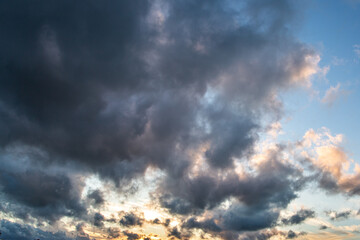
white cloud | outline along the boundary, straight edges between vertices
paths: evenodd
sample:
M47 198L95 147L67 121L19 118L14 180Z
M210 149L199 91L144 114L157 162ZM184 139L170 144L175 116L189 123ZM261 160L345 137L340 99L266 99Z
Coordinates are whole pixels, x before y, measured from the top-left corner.
M346 61L345 59L335 56L332 58L332 65L338 66L345 65Z

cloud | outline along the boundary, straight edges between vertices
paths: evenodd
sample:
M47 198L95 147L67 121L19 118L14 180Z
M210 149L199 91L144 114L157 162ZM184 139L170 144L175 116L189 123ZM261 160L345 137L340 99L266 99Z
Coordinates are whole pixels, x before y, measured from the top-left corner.
M214 219L208 219L204 221L199 221L193 217L184 222L182 225L183 228L194 229L201 229L205 231L218 232L222 231L221 227L220 227L215 223Z
M321 101L323 103L329 106L332 106L336 100L337 100L341 97L345 95L346 95L346 91L341 89L340 88L340 83L338 83L335 87L331 86L330 87L326 92L324 96Z
M345 65L346 61L345 59L337 57L338 56L334 56L332 59L332 64L336 66L338 66Z
M329 227L325 225L321 225L319 229L322 230L328 229Z
M105 201L104 200L102 192L99 190L95 190L88 194L88 198L92 200L95 205L100 205L104 204Z
M306 220L306 219L315 217L315 213L313 210L305 209L301 209L293 215L292 215L287 218L285 218L281 219L281 222L286 225L289 225L300 224Z
M123 231L123 233L127 238L129 240L136 240L141 238L141 234L140 236L139 234L128 231Z
M1 172L0 183L3 193L12 203L6 211L12 213L16 216L25 220L30 216L53 222L64 216L75 217L81 218L86 212L86 206L82 202L77 187L73 185L73 183L70 178L65 175L60 174L54 175L39 171L31 171L30 170L23 172L11 172L3 171Z
M144 222L144 218L142 217L137 216L135 213L131 212L127 213L125 213L122 217L119 222L122 226L128 227L135 226L142 226Z
M287 239L294 239L300 236L306 235L306 232L303 232L297 233L291 230L289 230L287 235Z
M292 86L295 79L304 79L313 74L316 62L308 60L317 57L315 52L305 45L294 41L285 32L285 24L292 20L292 5L286 1L276 4L247 3L239 13L248 15L249 21L234 23L237 12L229 11L227 4L216 1L209 3L177 3L167 4L168 17L163 17L161 30L152 27L151 2L141 3L132 1L119 3L111 2L100 6L96 3L84 6L80 3L72 4L66 0L53 5L45 4L42 16L37 19L36 14L25 1L21 8L14 4L5 4L8 11L4 18L2 35L7 37L2 41L13 43L3 51L7 58L6 72L2 78L1 111L3 136L12 136L1 139L2 146L7 146L15 142L42 148L59 161L71 161L85 165L105 176L119 180L142 174L148 165L167 168L176 153L183 152L198 141L209 141L211 145L207 152L209 162L218 167L231 166L233 156L241 157L257 138L253 131L257 125L256 116L251 116L248 107L264 105L276 89ZM50 69L39 48L40 43L53 58L61 59L62 65ZM213 87L217 87L219 107L207 104L203 95ZM259 24L259 13L269 10L275 14L268 18L264 29ZM206 38L206 54L199 53L192 45ZM28 21L12 21L17 12L25 15ZM242 109L230 109L227 104L234 101L240 103ZM210 127L208 134L202 125L198 125L196 119L201 119ZM26 38L20 38L8 29L15 29ZM89 12L101 17L94 22ZM160 36L166 38L166 44L159 40ZM273 58L275 49L277 58Z
M4 239L20 240L27 239L38 239L59 240L75 240L74 238L70 238L66 236L67 235L63 232L58 232L54 233L40 230L40 229L32 227L29 225L24 225L5 220L0 220L1 237Z
M286 232L283 232L275 229L271 229L269 230L264 230L252 232L248 232L240 234L238 237L239 240L261 240L270 239L275 236L282 237L286 236ZM230 236L229 237L231 238L224 238L227 239L235 239Z
M171 213L186 206L186 211L181 213L186 214L207 209L212 209L228 198L233 197L250 208L266 208L270 206L286 207L289 202L296 197L296 192L302 188L305 183L301 171L283 159L283 148L279 147L268 152L264 160L256 165L254 170L255 174L251 174L240 176L233 170L228 170L226 176L218 175L206 175L201 174L177 180L167 179L162 187L159 191L168 193L165 195L161 195L159 199L163 207L168 208Z
M359 44L355 44L353 47L354 48L354 52L359 58L360 56L360 45Z
M115 238L119 238L121 234L120 230L116 228L108 228L107 230L108 234L108 238L112 239Z
M153 193L155 205L190 220L184 226L190 229L200 228L209 231L238 235L239 232L260 230L274 226L277 222L280 210L286 208L306 183L302 170L288 159L281 145L265 154L264 161L253 163L253 155L264 125L270 125L281 117L282 103L277 95L290 88L311 85L311 76L323 71L318 65L320 58L316 51L293 36L290 26L297 22L298 6L292 1L246 1L242 3L216 0L212 1L110 1L103 3L92 1L86 3L66 1L40 3L23 1L0 3L0 9L7 9L0 22L1 45L0 80L0 149L8 153L7 158L0 159L3 164L0 181L4 201L17 203L6 210L14 215L26 215L30 218L42 218L53 223L64 217L85 220L100 228L108 228L105 217L98 211L104 202L103 192L95 191L82 198L81 177L96 175L103 181L112 181L120 192L133 181L143 177L149 169L157 169L162 175ZM144 218L133 213L123 213L119 223L125 227L142 226ZM320 165L319 169L334 175L336 166ZM123 230L123 235L130 239L138 239L143 235ZM203 221L199 217L207 211L213 211L213 215ZM179 229L172 226L169 235L179 237ZM226 200L231 203L228 210L219 208ZM239 173L240 166L247 170Z
M235 206L226 211L224 215L224 220L223 224L225 229L230 230L242 232L240 231L253 231L274 227L279 216L279 212L272 210L260 210L255 208L250 210Z
M349 217L352 213L352 211L348 210L344 211L339 211L341 212L332 211L327 211L326 213L330 218L333 221L337 220L341 220L349 218Z
M301 144L307 148L307 153L305 157L312 165L319 187L320 187L331 193L342 193L350 196L357 195L360 193L358 185L360 181L360 166L352 160L341 145L343 141L344 137L340 134L333 136L328 129L324 128L317 132L311 129L304 136ZM351 172L350 169L354 169Z
M93 221L94 226L99 227L103 227L104 225L103 221L105 220L104 216L100 213L95 213Z
M178 239L182 239L182 235L180 231L179 231L177 227L173 227L173 228L169 230L168 237L174 237Z

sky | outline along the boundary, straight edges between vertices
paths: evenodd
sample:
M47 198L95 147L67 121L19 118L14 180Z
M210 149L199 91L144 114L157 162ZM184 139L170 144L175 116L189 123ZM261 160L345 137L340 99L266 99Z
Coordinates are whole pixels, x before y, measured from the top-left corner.
M126 240L185 239L245 240L284 239L360 239L360 152L359 147L360 97L360 0L249 0L169 1L161 0L83 1L57 0L39 1L12 0L0 2L0 240L94 240L117 239Z

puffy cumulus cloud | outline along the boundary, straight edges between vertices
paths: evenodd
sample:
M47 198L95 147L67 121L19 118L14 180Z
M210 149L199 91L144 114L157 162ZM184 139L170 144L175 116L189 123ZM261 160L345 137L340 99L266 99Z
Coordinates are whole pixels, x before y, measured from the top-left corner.
M296 40L289 27L296 21L299 7L295 1L205 1L132 1L82 2L64 1L30 2L18 0L0 3L0 9L6 9L0 16L0 52L2 57L0 76L0 149L10 151L9 157L0 159L4 166L1 170L0 181L4 201L17 203L7 206L8 214L38 218L53 222L65 217L85 220L100 228L108 228L105 217L98 211L104 202L103 193L98 191L82 194L83 188L75 183L76 176L93 174L105 181L113 181L120 190L133 180L143 176L148 169L161 170L162 178L154 193L155 204L180 217L194 217L193 221L183 225L190 229L200 228L215 232L222 230L228 235L271 227L277 222L280 211L296 198L306 181L300 168L287 159L281 146L267 153L262 161L252 161L254 147L265 124L269 125L278 120L282 105L277 96L281 91L296 86L310 86L310 76L322 71L319 67L320 56L310 47ZM130 213L122 216L120 223L124 226L142 226L143 219ZM341 173L330 170L341 166L336 161L330 166L321 160L317 166L335 178ZM121 233L129 239L137 239L143 235L126 231ZM207 211L214 211L207 220L197 220ZM171 226L170 236L178 237L178 227ZM221 207L227 200L231 205L226 209ZM342 186L351 188L350 180ZM17 156L20 149L25 157ZM323 149L323 156L329 153Z
M315 216L315 211L307 209L302 209L287 218L282 218L281 221L283 224L288 225L300 224L306 220L306 219L310 218L314 218Z
M340 134L333 136L328 129L323 128L317 132L311 129L304 136L300 145L310 149L302 152L302 156L310 161L317 175L317 179L320 187L332 193L343 193L349 195L358 195L360 191L358 185L360 182L360 166L352 160L341 145L343 141L343 136Z

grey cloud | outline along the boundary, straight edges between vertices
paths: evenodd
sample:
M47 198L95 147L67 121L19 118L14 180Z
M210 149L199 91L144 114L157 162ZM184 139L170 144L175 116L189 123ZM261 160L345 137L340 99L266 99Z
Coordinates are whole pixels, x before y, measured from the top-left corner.
M322 230L328 229L329 227L325 225L321 225L319 229Z
M233 205L227 210L222 212L222 216L218 218L210 218L200 221L193 217L186 220L182 225L182 229L201 229L206 233L210 233L216 236L222 236L227 239L231 239L232 233L242 233L250 231L256 231L268 228L275 227L279 214L280 213L272 210L268 210L248 209L249 208Z
M109 238L111 239L120 237L120 233L122 233L118 230L120 229L114 228L108 228L107 230L108 234L108 238Z
M256 138L252 131L257 125L257 115L247 117L257 102L262 105L275 88L281 88L291 84L289 80L294 72L299 71L305 63L305 56L313 54L307 47L296 42L287 34L284 24L291 20L291 4L286 1L268 4L250 1L234 12L228 4L221 1L213 1L206 3L162 3L168 6L168 16L164 21L161 30L152 27L148 20L151 3L134 1L83 4L69 1L53 1L42 5L42 14L38 16L36 4L18 1L23 4L3 3L2 9L9 9L2 16L1 35L6 36L2 41L9 47L1 49L3 60L1 99L1 127L4 133L0 140L2 147L17 142L42 148L63 161L72 160L88 166L106 176L109 171L121 162L132 171L119 171L117 180L126 172L129 178L143 173L149 164L168 169L174 152L184 152L191 144L204 138L210 140L212 146L207 153L210 162L216 167L231 166L233 156L240 157L249 149ZM203 112L215 112L210 106L201 106L200 101L208 87L217 85L225 71L228 75L226 83L228 90L237 90L234 94L220 94L225 108L216 115L202 115L211 127L211 133L205 134L196 123L196 118ZM259 12L270 10L275 13L267 18L268 27L259 26ZM235 114L228 106L233 99L242 106L243 114ZM284 61L289 62L287 57L293 57L299 68L281 68ZM206 53L201 53L194 47L197 43L204 46ZM56 55L55 65L48 61L49 54ZM248 16L248 20L244 22L237 19L238 14ZM253 63L248 67L249 59L262 59L259 63ZM278 51L280 58L274 61L272 51ZM162 36L166 37L165 44L158 40ZM13 20L19 15L24 17Z
M220 106L220 109L211 109L209 113L209 117L211 120L210 125L213 130L210 137L211 141L211 145L204 155L208 158L210 164L216 167L228 167L232 165L232 158L236 156L241 158L244 154L244 151L249 150L256 138L252 131L258 127L250 120L229 112L226 108Z
M306 219L315 217L315 213L313 210L305 209L301 209L293 215L289 216L291 217L281 219L281 222L286 225L290 225L299 224L305 221Z
M196 218L192 217L184 222L182 225L183 228L193 229L194 228L201 229L205 231L218 232L222 231L221 227L220 227L215 223L214 219L210 219L203 221L198 221Z
M76 229L77 235L76 240L90 240L90 239L89 235L85 232L83 228L85 224L84 223L80 223L76 225Z
M161 196L159 199L161 206L167 209L172 213L175 214L179 214L184 215L189 214L195 211L195 210L191 203L183 199L177 198L175 198L168 194Z
M128 227L135 226L142 226L145 220L144 219L144 218L139 216L132 212L128 212L130 213L125 213L122 217L119 222L122 226Z
M326 172L322 172L321 174L320 172L319 182L319 186L324 189L328 191L329 192L333 193L337 193L341 191L340 187L338 185L337 181L330 173Z
M341 220L349 218L352 213L352 211L350 210L345 210L347 211L342 211L338 212L334 211L326 211L326 213L330 218L333 221L337 220Z
M179 231L177 227L174 227L170 229L169 228L168 237L174 237L179 239L183 239L181 232Z
M20 240L29 239L37 239L58 240L75 240L74 238L70 238L66 236L67 235L63 232L58 232L54 233L40 230L41 229L31 227L30 225L24 225L12 222L5 220L0 220L0 230L2 234L1 235L2 239Z
M129 240L135 240L140 239L141 236L139 234L127 231L123 231L123 233L127 238Z
M169 218L165 219L166 220L162 222L160 219L157 218L151 221L152 224L161 224L165 226L166 227L168 227L171 221Z
M104 225L103 220L104 222L105 218L101 213L95 213L93 218L93 222L94 226L99 227L103 227Z
M295 4L289 1L246 1L242 3L217 0L209 1L183 1L175 2L159 1L162 21L157 21L152 14L154 1L109 1L102 3L95 1L84 2L63 1L31 2L16 0L0 3L0 36L0 61L0 147L5 149L16 144L24 148L31 146L46 153L42 158L30 157L36 166L75 167L79 171L89 172L114 181L120 189L133 179L143 175L149 166L162 170L166 178L156 193L161 206L176 214L200 213L206 209L213 209L226 199L235 198L244 208L234 207L234 214L226 213L224 223L227 229L238 231L272 226L279 214L272 209L286 207L304 185L301 172L291 165L283 163L276 154L255 172L241 179L233 170L234 160L245 161L251 154L261 128L263 117L281 112L281 104L274 104L273 95L294 85L294 80L308 64L307 59L317 53L293 37L289 27L296 19ZM14 199L33 215L46 217L54 221L63 216L75 216L87 213L78 197L79 193L73 193L69 177L49 174L22 166L18 173L6 168L1 178L5 198ZM211 168L195 177L190 177L191 151L206 144L210 145L204 155ZM124 215L120 222L125 226L141 226L142 220L131 215ZM96 203L102 204L101 194L88 195ZM42 190L36 189L35 182L44 182L45 186ZM130 240L139 237L130 232L123 232ZM251 218L249 224L235 224L244 220L244 216ZM29 190L38 194L29 196ZM17 188L12 188L13 181Z
M14 205L15 216L20 217L22 216L21 209L26 208L27 213L23 216L25 221L29 215L51 221L55 221L64 216L76 217L80 217L86 214L86 206L81 202L79 193L77 188L73 186L71 181L66 175L50 175L44 172L38 171L12 172L7 172L5 171L1 173L0 182L3 194L13 202L10 207ZM22 205L24 207L17 207L16 204Z
M289 230L287 234L287 239L294 239L300 236L302 236L307 234L308 233L304 232L297 233L291 230Z
M248 209L236 206L234 206L225 212L223 222L224 228L228 230L239 231L254 231L272 227L275 226L277 220L279 215L279 213L275 211L269 210Z
M272 229L268 230L263 230L250 232L246 232L241 234L235 238L236 237L231 237L231 235L228 237L224 239L228 240L232 239L247 240L265 240L270 239L274 236L285 236L286 234L285 232L279 231L275 229Z
M273 151L268 157L259 167L256 174L249 175L240 179L238 175L228 169L226 177L214 175L199 175L195 177L178 180L166 179L164 186L165 190L161 190L169 193L159 198L162 206L169 209L172 213L187 214L213 208L226 199L233 197L237 198L239 201L252 208L258 208L259 211L270 206L286 207L289 202L297 196L296 192L300 190L304 185L306 181L301 172L293 166L287 163L281 162L282 152L282 146ZM168 196L171 191L172 195Z
M104 202L104 200L102 192L99 190L95 190L88 194L88 198L92 200L93 200L94 204L97 205L102 205Z

